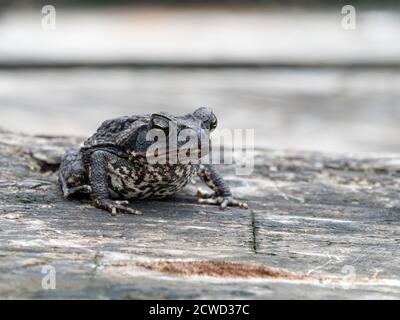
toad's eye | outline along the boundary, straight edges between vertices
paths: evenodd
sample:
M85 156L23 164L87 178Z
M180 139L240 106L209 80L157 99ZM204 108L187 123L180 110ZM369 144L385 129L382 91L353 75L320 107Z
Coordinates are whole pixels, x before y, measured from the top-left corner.
M215 115L213 113L212 116L210 120L210 131L213 131L217 126L217 119Z
M201 121L205 127L212 131L217 127L217 119L211 108L202 107L197 109L193 112L193 116L197 119Z

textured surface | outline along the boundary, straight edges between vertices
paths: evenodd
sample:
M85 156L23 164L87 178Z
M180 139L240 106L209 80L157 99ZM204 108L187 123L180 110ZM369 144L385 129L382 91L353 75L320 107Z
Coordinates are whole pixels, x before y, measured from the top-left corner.
M0 138L0 298L198 298L400 298L399 254L400 234L400 204L399 195L400 157L347 157L301 152L276 152L268 150L257 150L254 173L247 177L234 177L234 166L221 168L237 197L248 199L250 210L230 209L221 213L216 207L198 205L195 201L194 186L190 186L176 198L165 201L143 201L135 205L144 212L143 216L111 216L83 201L64 201L52 171L65 148L77 144L79 139L24 136L2 132ZM140 267L138 263L157 266L158 260L179 261L221 261L260 264L268 268L285 268L290 274L316 276L319 280L308 277L278 277L271 279L186 276ZM41 270L45 264L56 267L56 290L43 290Z

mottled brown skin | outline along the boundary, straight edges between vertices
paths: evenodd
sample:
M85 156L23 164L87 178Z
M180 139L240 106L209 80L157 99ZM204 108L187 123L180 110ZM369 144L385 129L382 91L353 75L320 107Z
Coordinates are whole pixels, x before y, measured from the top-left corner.
M218 204L223 209L228 206L236 206L247 208L247 204L234 200L228 185L213 165L197 163L149 163L145 153L153 142L147 141L146 135L150 129L161 130L168 136L170 128L166 123L175 122L177 132L186 129L190 129L196 134L200 141L209 141L209 133L217 126L217 119L211 110L207 108L200 108L185 116L177 117L164 113L139 116L122 117L106 121L101 125L95 134L85 141L83 147L72 149L64 156L60 168L59 179L65 198L77 193L90 194L96 207L107 210L113 214L118 213L140 214L142 213L128 206L130 199L164 198L174 194L180 190L190 181L192 176L197 173L200 178L213 190L210 194L199 189L197 194L199 203L212 204ZM196 151L200 157L209 152L209 147L205 148L198 144ZM185 143L178 141L177 150Z

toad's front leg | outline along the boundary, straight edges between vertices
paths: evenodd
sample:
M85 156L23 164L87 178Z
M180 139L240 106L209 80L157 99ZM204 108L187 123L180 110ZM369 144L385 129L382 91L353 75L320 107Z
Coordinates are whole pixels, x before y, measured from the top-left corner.
M113 215L117 214L117 212L137 215L142 213L127 206L126 205L130 202L126 201L114 201L110 199L108 180L108 175L107 168L108 164L112 161L118 161L119 157L114 154L113 153L101 150L93 152L90 156L90 161L89 176L90 184L92 188L92 197L94 201L96 207L107 210Z
M200 165L198 171L198 175L206 184L209 187L214 191L210 193L206 192L199 188L197 192L198 200L199 203L214 204L219 204L221 209L224 209L228 206L235 206L248 209L248 205L244 202L237 201L233 197L230 189L227 183L222 176L214 166L210 165Z

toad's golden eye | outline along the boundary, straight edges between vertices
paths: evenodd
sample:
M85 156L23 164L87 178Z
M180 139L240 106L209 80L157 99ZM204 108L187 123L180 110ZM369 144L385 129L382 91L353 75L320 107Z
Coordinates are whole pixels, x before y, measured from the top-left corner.
M212 113L211 115L210 122L210 131L213 131L217 126L217 120L216 116Z

